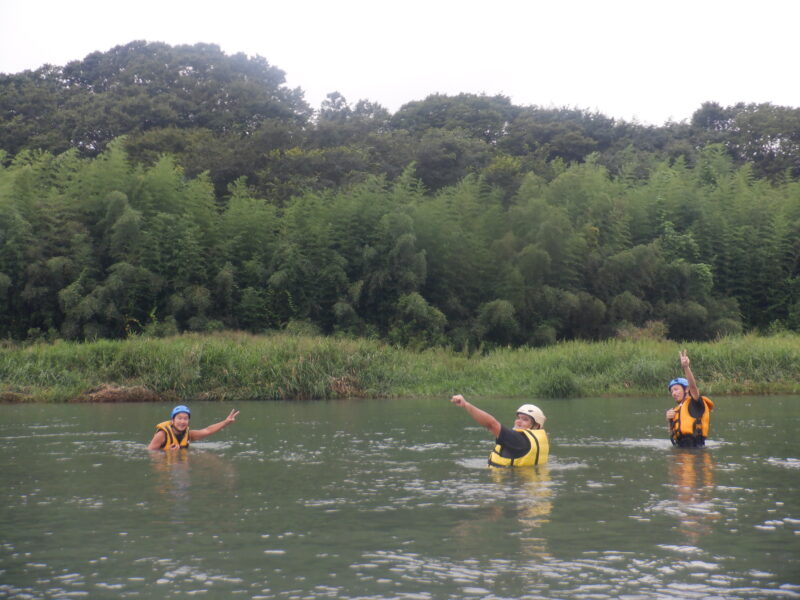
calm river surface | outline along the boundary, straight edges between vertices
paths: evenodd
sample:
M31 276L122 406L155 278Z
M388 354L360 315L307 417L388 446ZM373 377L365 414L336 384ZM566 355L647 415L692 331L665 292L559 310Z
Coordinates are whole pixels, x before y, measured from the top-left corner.
M671 399L590 399L536 402L547 413L551 461L547 467L499 471L484 466L492 439L448 400L374 400L286 403L241 403L239 420L229 428L184 452L147 452L155 423L167 419L171 405L0 405L0 598L206 598L501 599L800 598L800 397L717 398L709 447L696 452L670 447L662 417ZM197 428L222 419L233 405L194 402L192 423ZM520 400L473 401L509 423Z

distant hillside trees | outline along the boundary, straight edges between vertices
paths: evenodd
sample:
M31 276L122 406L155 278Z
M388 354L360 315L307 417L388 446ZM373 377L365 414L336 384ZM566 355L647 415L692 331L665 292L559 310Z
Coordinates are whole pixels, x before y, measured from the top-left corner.
M227 56L215 45L172 46L138 41L70 63L0 77L0 337L85 339L235 328L260 332L302 322L325 333L377 337L416 348L445 343L460 348L548 344L561 339L601 339L637 330L678 339L708 339L745 330L800 327L800 109L766 104L703 104L688 122L644 126L577 109L516 106L503 96L434 94L391 113L367 99L352 103L333 91L315 112L304 102L302 90L286 88L284 73L260 57Z
M752 164L754 176L774 181L800 178L800 109L762 104L738 104L727 108L710 101L697 110L690 123L669 123L659 127L629 123L579 109L515 106L506 97L465 94L450 96L436 94L404 105L393 115L377 104L363 99L353 105L333 91L316 113L304 102L302 90L285 87L285 73L258 56L226 55L214 44L175 46L137 41L59 67L50 65L16 74L0 74L0 147L14 157L21 149L44 150L57 154L74 147L83 156L96 156L114 139L124 135L130 160L150 165L163 153L170 153L191 178L207 170L218 195L224 195L228 185L242 175L258 191L284 200L299 192L351 183L371 174L396 177L413 161L419 177L431 191L453 184L468 174L489 170L510 194L519 183L518 174L532 171L551 178L551 161L580 162L591 154L615 176L625 163L625 177L644 177L654 161L684 157L691 167L701 147L719 142L737 166Z

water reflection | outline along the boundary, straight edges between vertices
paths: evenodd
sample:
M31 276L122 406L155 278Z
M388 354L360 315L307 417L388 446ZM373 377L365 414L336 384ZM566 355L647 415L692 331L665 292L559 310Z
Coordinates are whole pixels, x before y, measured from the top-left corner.
M190 479L189 464L189 449L178 449L166 451L149 451L152 466L156 476L156 491L164 500L173 502L179 509L187 510L187 502L189 498Z
M522 493L518 495L518 519L525 528L534 528L539 527L548 522L552 509L552 497L553 493L551 485L550 467L546 465L538 465L529 468L507 469L490 468L491 478L496 484L505 486L514 485L518 486Z
M541 530L542 526L549 522L553 506L554 495L549 465L540 465L523 468L487 468L484 461L484 468L489 474L489 485L481 484L483 498L478 507L470 510L465 506L460 507L467 516L456 522L453 533L461 551L471 552L473 556L486 554L488 549L484 540L494 539L505 547L512 543L519 548L515 553L520 558L544 558L549 556L546 538Z
M711 533L713 524L720 516L714 507L715 491L714 473L715 465L711 452L705 449L676 449L669 462L669 474L671 485L675 488L676 500L675 513L679 520L678 528L690 544L696 545L701 537Z
M510 479L514 478L522 493L518 495L516 516L520 526L520 550L522 556L542 559L550 556L547 544L547 539L539 529L545 524L549 522L553 506L553 489L551 485L550 467L546 464L527 468L511 469L490 469L492 478L498 485L507 485L511 483Z
M148 451L151 466L155 476L155 490L161 501L161 505L170 507L170 520L188 520L190 513L193 488L204 494L204 488L213 487L222 492L235 490L238 478L237 471L231 462L213 453L195 448L189 449L184 448L165 451Z

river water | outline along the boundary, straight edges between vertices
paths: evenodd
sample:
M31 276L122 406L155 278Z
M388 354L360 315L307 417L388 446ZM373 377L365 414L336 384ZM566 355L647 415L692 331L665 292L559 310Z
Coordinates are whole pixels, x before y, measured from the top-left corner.
M503 599L800 598L800 397L717 397L709 446L703 450L674 450L667 441L663 413L672 400L659 399L589 399L536 402L547 413L551 446L548 466L500 471L485 466L492 439L448 400L377 400L241 403L237 423L185 452L147 452L155 423L168 418L170 406L154 404L53 405L0 405L0 598L191 598ZM192 403L194 427L222 420L231 404ZM509 423L519 400L497 400L476 403Z

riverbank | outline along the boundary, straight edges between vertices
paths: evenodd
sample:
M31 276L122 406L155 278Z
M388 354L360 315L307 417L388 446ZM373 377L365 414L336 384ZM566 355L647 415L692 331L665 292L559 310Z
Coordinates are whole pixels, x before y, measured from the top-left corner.
M0 402L54 402L330 399L352 397L448 396L457 391L475 397L553 398L607 396L641 396L666 394L666 381L680 374L677 351L686 347L704 395L761 394L800 394L800 334L732 337L713 342L685 344L663 341L566 342L543 348L500 349L483 356L470 356L442 349L415 352L374 341L283 334L260 336L230 332L210 335L187 334L171 338L137 338L80 343L66 342L20 346L6 344L0 351Z

